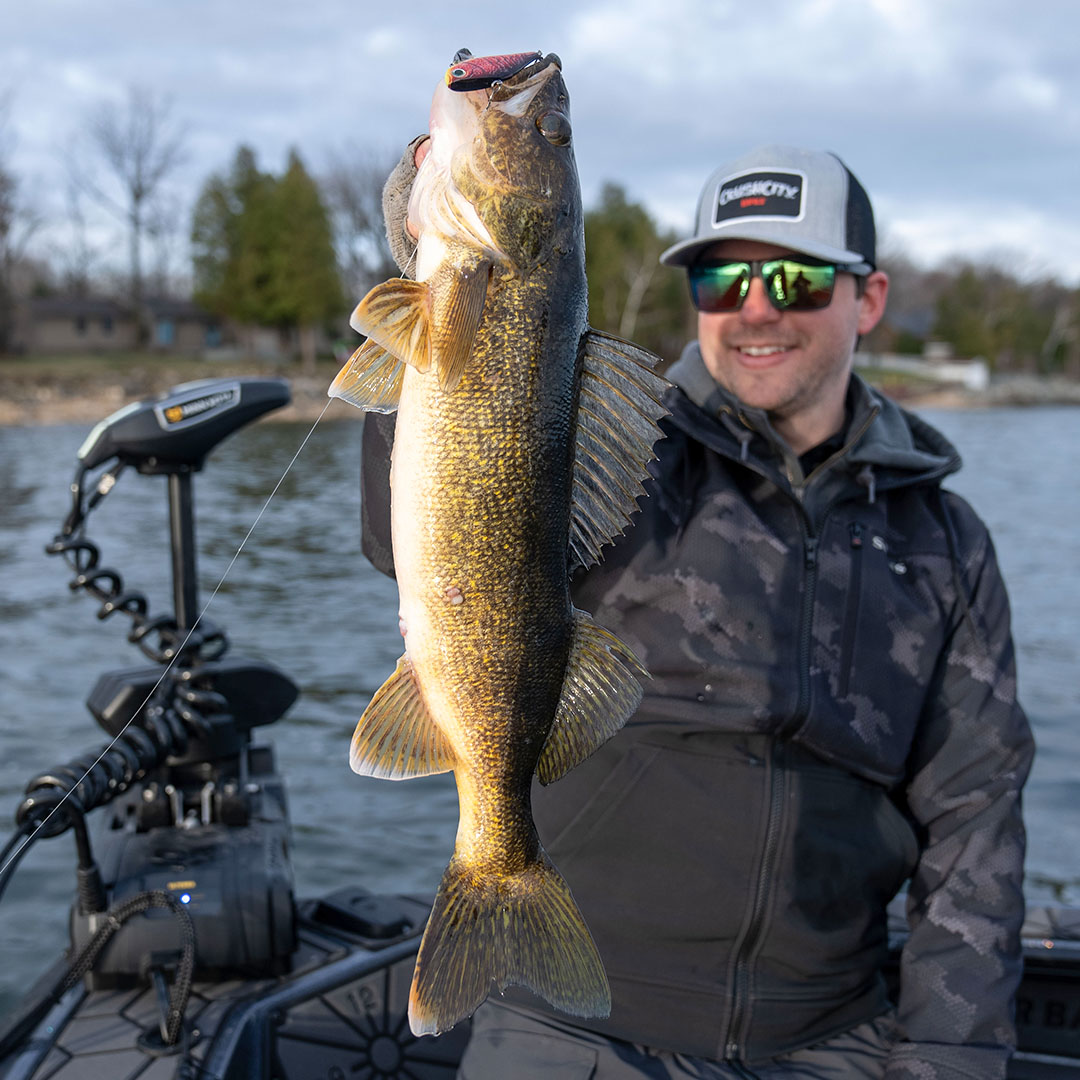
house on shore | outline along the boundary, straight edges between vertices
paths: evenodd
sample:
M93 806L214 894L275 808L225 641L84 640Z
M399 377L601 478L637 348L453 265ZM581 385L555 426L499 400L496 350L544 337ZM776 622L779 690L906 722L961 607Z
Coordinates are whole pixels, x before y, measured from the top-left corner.
M27 355L53 355L131 351L139 346L138 322L130 306L108 298L88 296L48 296L28 298L17 311L13 339L14 352ZM192 301L166 298L149 298L144 303L150 336L146 347L151 351L185 355L198 355L222 345L221 322Z

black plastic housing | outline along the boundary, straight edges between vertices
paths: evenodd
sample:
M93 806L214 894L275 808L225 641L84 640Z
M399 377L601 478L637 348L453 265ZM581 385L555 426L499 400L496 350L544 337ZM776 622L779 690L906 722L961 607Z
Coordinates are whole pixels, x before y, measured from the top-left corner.
M287 381L279 378L236 377L228 379L200 380L175 387L160 397L132 403L101 421L91 432L77 453L83 468L91 469L114 457L133 465L142 473L174 472L179 468L198 470L209 452L227 436L263 414L288 404L291 395Z
M283 781L274 771L271 747L250 747L234 779L248 802L249 815L242 828L215 820L206 825L197 819L190 791L185 802L187 817L179 826L172 824L138 830L140 792L116 801L95 845L108 891L109 907L143 892L160 889L184 903L194 925L196 970L202 977L278 975L286 970L296 943L293 879L289 856L289 827ZM102 953L87 982L94 989L145 981L150 967L180 950L179 921L166 909L152 909L125 922ZM71 916L71 942L76 955L108 917L103 913L83 914L75 906Z

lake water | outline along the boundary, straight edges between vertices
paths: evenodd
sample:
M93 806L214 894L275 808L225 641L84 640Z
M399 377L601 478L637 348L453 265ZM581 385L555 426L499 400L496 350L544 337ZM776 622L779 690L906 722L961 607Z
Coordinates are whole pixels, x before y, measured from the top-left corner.
M348 745L356 720L400 654L395 585L370 568L359 551L360 423L324 421L317 429L216 597L207 615L228 630L234 653L266 659L290 673L303 695L281 722L256 734L273 742L289 785L298 894L307 896L356 880L375 890L433 892L453 845L458 809L450 775L396 784L357 777L348 769ZM1080 410L1046 408L923 412L960 448L967 466L949 485L969 499L991 527L1012 597L1022 697L1034 724L1040 752L1025 797L1030 834L1027 893L1031 899L1080 903L1080 513L1075 465L1080 458ZM70 574L62 560L42 554L68 510L67 488L86 427L0 428L0 842L7 839L25 782L33 775L105 740L83 703L100 672L146 662L125 639L128 623L123 615L99 624L91 598L68 592ZM202 598L208 597L310 425L263 423L241 432L220 446L195 484ZM66 944L66 913L74 888L74 846L70 835L34 845L0 903L0 1014L6 1013ZM152 614L171 610L165 481L127 473L88 524L87 535L102 548L103 563L119 568L127 585L147 593Z

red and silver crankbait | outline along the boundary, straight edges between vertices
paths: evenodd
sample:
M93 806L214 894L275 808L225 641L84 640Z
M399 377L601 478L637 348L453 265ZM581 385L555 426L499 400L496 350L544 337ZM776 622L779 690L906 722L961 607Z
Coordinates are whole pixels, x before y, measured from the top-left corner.
M532 62L542 59L541 52L529 52L476 58L468 57L455 62L446 72L446 85L453 90L462 92L488 88L517 74Z

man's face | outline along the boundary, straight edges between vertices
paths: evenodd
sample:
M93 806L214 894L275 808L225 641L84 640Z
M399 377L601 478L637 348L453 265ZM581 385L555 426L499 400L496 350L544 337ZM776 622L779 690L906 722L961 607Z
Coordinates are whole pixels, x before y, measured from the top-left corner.
M698 336L704 363L712 376L746 405L766 410L776 419L791 422L812 414L842 415L856 337L872 328L883 314L887 280L882 273L870 274L863 297L857 297L854 275L838 273L831 302L826 308L814 311L779 311L771 305L759 275L753 278L741 308L735 312L698 314ZM752 241L731 239L718 242L702 254L709 261L765 259L792 254L790 249Z

